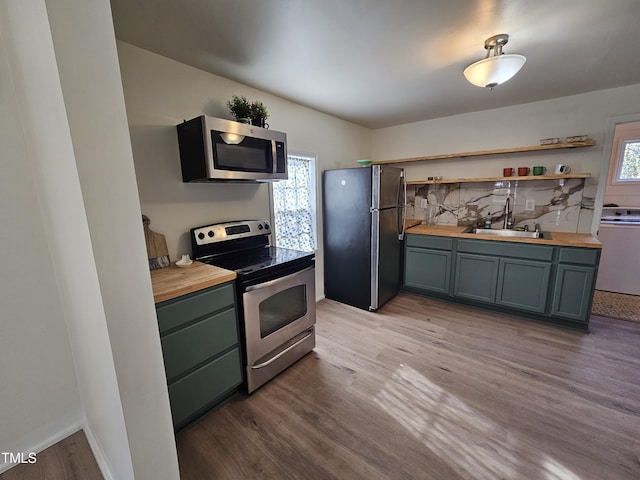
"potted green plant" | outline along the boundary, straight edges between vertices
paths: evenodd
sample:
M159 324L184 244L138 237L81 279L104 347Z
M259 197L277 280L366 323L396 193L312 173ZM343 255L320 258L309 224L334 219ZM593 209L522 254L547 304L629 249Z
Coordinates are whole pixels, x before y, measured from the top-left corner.
M241 96L233 95L231 100L227 101L227 106L232 114L235 118L237 122L251 124L251 105L245 96Z
M258 101L251 102L250 109L251 123L256 126L264 128L268 128L268 124L265 123L265 121L269 116L266 106L262 102Z

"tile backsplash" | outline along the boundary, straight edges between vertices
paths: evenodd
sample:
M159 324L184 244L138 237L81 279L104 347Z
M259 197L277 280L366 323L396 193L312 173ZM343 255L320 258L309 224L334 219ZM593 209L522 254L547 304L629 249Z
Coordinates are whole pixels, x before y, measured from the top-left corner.
M515 228L527 225L532 229L537 222L543 230L574 233L589 232L591 227L595 194L597 183L590 179L517 180L491 182L419 184L407 186L408 218L422 219L425 224L427 215L433 215L435 224L465 226L474 225L490 217L493 228L503 228L506 199L510 198L511 210Z

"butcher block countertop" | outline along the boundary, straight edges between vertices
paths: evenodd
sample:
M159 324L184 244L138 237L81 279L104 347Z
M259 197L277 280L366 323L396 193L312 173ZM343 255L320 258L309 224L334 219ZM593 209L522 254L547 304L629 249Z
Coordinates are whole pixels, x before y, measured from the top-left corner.
M412 234L416 234L476 239L496 241L503 241L523 243L541 244L573 247L602 248L602 244L593 236L589 234L550 232L552 239L544 239L509 237L500 237L468 233L461 233L467 228L463 226L429 226L421 224L407 229L405 233Z
M168 300L190 293L227 282L236 279L236 272L227 270L196 261L193 261L192 265L185 267L177 267L173 262L169 267L153 270L151 272L151 277L155 304Z

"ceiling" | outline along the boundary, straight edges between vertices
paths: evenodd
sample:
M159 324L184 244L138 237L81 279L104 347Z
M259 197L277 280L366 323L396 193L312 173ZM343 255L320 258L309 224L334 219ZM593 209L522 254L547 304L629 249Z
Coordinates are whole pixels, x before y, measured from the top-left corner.
M635 0L246 0L111 0L116 37L122 41L369 128L376 128L554 98L596 90L640 83L640 4ZM492 90L471 86L461 74L466 66L485 57L484 40L498 32L511 35L503 53L520 53L528 58L523 68L514 78Z

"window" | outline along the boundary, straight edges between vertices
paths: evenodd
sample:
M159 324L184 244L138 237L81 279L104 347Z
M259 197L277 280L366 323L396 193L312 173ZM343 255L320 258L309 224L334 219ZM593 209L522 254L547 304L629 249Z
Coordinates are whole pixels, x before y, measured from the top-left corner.
M623 196L628 197L629 195L638 196L638 189L640 186L640 121L634 121L630 122L616 124L613 131L612 148L610 156L610 164L607 188L605 196L608 197L616 196L618 197ZM616 203L627 203L632 200L628 198L610 198L606 201Z
M275 246L304 251L314 251L316 247L316 183L315 156L297 155L288 155L288 179L272 183L275 239Z
M627 140L622 143L617 161L618 169L617 167L616 181L622 182L633 181L640 181L640 140Z

